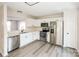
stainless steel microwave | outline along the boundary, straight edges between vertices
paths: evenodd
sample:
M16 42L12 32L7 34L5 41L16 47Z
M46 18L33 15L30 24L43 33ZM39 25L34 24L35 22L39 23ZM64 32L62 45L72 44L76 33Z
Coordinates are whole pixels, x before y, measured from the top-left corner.
M41 23L41 27L48 27L48 23Z

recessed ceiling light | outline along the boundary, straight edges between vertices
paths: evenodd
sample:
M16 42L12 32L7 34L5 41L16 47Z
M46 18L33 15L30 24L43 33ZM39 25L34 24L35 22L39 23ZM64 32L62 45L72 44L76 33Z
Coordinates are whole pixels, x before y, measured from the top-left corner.
M38 3L40 2L25 2L27 5L32 6L37 4Z

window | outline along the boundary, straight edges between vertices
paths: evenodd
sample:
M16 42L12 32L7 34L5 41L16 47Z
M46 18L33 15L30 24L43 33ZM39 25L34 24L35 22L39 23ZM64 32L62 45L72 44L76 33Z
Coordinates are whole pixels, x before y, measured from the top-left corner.
M24 30L25 28L25 22L24 21L20 21L19 24L19 30Z
M11 31L11 21L7 21L7 28L8 32Z

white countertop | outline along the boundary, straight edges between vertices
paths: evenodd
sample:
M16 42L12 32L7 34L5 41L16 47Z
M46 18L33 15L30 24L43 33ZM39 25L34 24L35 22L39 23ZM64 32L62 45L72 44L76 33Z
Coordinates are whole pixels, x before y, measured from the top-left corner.
M20 35L20 34L25 33L34 32L43 30L40 28L35 29L37 28L31 28L29 29L22 31L24 32L18 31L14 31L8 32L8 37Z
M8 37L19 35L20 35L20 31L10 31L12 32L8 32Z

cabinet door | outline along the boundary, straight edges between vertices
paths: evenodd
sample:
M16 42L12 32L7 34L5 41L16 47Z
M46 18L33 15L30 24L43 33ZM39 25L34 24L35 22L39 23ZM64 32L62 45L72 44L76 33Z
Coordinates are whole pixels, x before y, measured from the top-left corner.
M34 32L32 32L32 35L33 41L36 40L36 33Z
M21 47L26 45L32 42L32 33L23 33L25 34L21 34L20 37L20 45Z
M27 43L31 43L33 41L32 34L33 33L28 33L27 37L28 37Z
M32 33L33 37L33 40L39 40L39 36L40 36L39 32L34 32Z
M36 39L39 40L40 40L40 32L37 31L36 34Z

